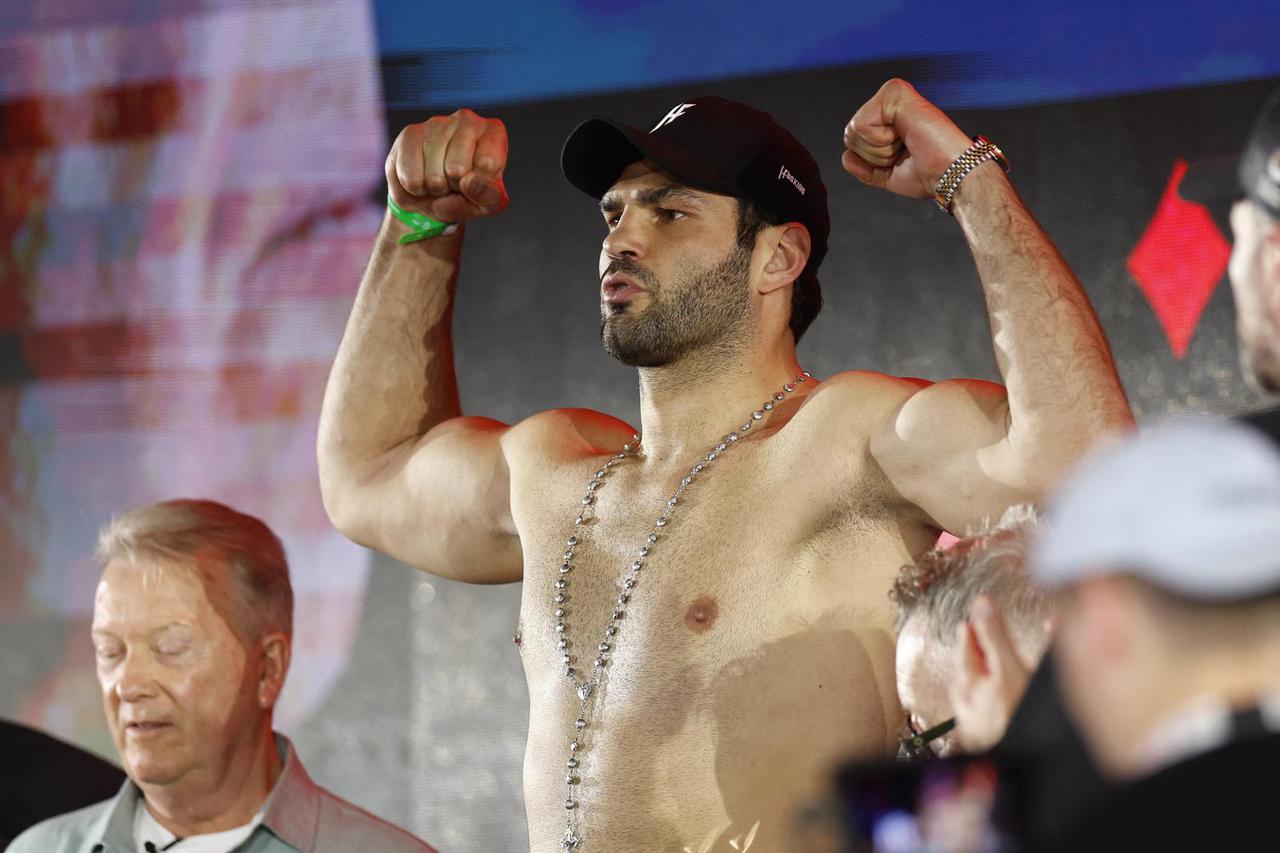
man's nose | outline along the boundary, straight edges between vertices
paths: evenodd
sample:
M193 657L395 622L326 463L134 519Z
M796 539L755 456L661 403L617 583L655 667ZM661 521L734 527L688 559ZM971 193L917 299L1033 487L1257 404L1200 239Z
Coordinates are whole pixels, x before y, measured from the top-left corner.
M640 217L631 212L624 212L614 227L606 236L603 242L603 251L611 258L629 257L635 259L643 258L646 245L646 238Z
M115 693L121 701L130 702L147 698L156 694L155 663L149 653L130 650L122 662L114 688Z

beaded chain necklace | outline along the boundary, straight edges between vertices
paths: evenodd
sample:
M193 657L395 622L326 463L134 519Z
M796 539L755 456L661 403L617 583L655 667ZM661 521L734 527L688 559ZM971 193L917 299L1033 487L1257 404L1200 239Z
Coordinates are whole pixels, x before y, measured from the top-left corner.
M619 593L588 675L580 681L568 637L567 612L569 577L573 569L572 558L584 532L582 528L589 512L594 514L596 493L613 468L636 454L641 437L637 435L590 477L554 584L555 630L564 668L563 672L574 688L580 708L566 763L565 786L566 829L561 845L566 851L578 848L582 841L576 829L581 811L576 792L581 783L580 758L583 750L582 735L588 724L589 710L594 710L593 696L597 694L605 668L616 643L616 636L646 560L659 540L678 503L686 491L709 466L732 448L738 440L800 384L811 378L809 372L803 372L751 414L737 430L726 435L691 468L670 498L622 578Z

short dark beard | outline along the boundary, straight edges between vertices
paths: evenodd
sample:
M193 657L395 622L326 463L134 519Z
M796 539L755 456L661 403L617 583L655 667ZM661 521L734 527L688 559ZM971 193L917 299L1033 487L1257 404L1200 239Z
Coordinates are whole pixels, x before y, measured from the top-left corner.
M682 270L674 287L668 287L636 262L623 258L613 261L605 273L622 272L634 278L649 291L650 304L642 311L632 315L629 306L602 305L601 342L606 352L621 363L637 367L663 367L677 362L696 352L719 350L729 352L745 345L749 335L750 306L749 277L751 251L736 243L724 259L713 265Z

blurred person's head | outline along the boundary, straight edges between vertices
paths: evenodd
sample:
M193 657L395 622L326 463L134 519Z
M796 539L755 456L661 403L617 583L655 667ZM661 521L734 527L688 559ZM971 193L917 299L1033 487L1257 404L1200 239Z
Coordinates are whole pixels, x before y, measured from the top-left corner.
M1237 309L1237 326L1242 363L1247 378L1266 391L1280 394L1280 89L1269 98L1256 120L1239 165L1239 176L1244 196L1231 210L1233 246L1229 267L1229 274Z
M1114 779L1131 779L1153 769L1153 740L1161 726L1196 703L1211 701L1231 709L1248 708L1280 681L1280 454L1261 434L1235 423L1175 426L1147 438L1135 437L1090 459L1066 482L1049 508L1049 521L1035 546L1030 566L1037 581L1058 591L1058 619L1054 641L1065 699L1101 769Z
M931 751L941 756L956 751L981 752L997 743L1047 643L1047 620L1050 614L1046 598L1028 580L1023 565L1030 537L1036 526L1035 510L1025 505L1011 508L997 523L946 548L928 552L914 564L903 568L890 594L898 606L896 669L898 693L913 732L925 731L955 718L955 730L934 740Z
M261 521L212 501L174 500L137 508L117 516L101 531L95 552L103 571L95 599L92 633L107 722L125 770L149 799L159 789L207 797L237 780L237 773L274 748L271 719L290 662L293 598L283 549L277 537Z

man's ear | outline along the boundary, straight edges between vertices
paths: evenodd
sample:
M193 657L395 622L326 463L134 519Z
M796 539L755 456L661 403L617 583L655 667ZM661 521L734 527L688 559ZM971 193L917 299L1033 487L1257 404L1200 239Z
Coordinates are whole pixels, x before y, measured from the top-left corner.
M1018 653L1002 613L994 605L989 597L982 595L974 599L969 608L969 618L957 628L955 641L961 658L951 699L957 722L956 740L967 751L984 751L997 743L1004 733L1011 715L1025 691L1031 673Z
M808 261L811 249L811 242L808 230L798 222L769 227L762 236L773 248L762 275L758 291L763 294L769 293L790 284L798 279Z
M961 695L969 695L974 688L991 674L988 650L984 648L982 639L970 621L966 620L956 627L956 645L960 658L959 674Z
M1028 663L1020 652L1005 616L987 595L980 595L971 603L968 624L976 646L981 650L987 671L999 690L1012 700L1019 700L1032 671L1035 667L1035 662Z
M260 706L265 709L273 708L283 688L291 657L291 643L288 636L279 632L269 634L260 641L261 656L257 690L257 699Z

